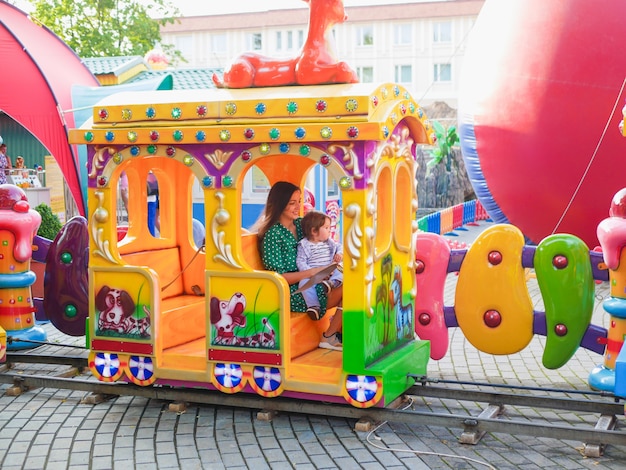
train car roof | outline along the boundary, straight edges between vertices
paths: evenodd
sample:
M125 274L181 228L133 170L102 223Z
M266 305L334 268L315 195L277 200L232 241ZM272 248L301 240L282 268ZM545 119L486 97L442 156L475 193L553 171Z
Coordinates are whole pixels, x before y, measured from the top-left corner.
M245 130L248 125L268 126L267 133L257 136L262 140L276 140L271 132L271 125L294 126L295 139L300 139L297 129L300 123L315 127L324 140L350 139L363 140L386 140L399 121L406 117L412 117L421 122L425 135L430 127L424 112L404 87L394 84L357 83L346 84L235 89L172 90L116 93L105 98L94 106L92 118L81 127L70 131L70 142L75 144L150 143L150 136L159 135L159 143L198 143L202 130L212 129L217 133L213 141L240 142L252 140ZM341 126L341 135L325 135L326 125ZM133 128L145 128L147 132L131 132ZM206 143L212 140L206 134L202 134ZM353 130L351 124L358 125L358 133ZM126 131L123 139L119 139L120 131Z

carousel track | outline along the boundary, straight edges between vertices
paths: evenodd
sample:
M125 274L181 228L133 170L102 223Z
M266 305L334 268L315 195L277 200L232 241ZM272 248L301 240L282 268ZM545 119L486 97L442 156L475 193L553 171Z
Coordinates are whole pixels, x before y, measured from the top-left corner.
M212 390L194 389L184 389L158 385L143 387L123 382L109 383L99 382L89 375L80 375L87 367L87 359L83 356L48 356L8 353L7 363L0 372L0 383L11 384L23 392L36 388L51 388L83 391L108 397L121 396L133 396L167 401L263 410L271 412L280 412L327 416L358 420L365 423L378 423L386 421L414 426L421 425L463 429L461 443L476 444L484 433L500 433L580 441L585 443L585 453L589 456L597 456L602 454L604 446L608 444L619 445L626 443L626 430L619 429L619 415L624 415L624 405L613 398L596 399L592 397L576 398L531 394L507 393L422 384L411 387L403 398L398 400L392 407L359 409L349 405L307 401L280 397L270 399L247 393L227 394ZM545 419L536 420L526 417L502 417L505 406L513 406L574 411L599 415L595 428L587 423L549 422ZM473 416L427 411L421 411L420 399L425 397L462 402L484 403L488 404L479 416ZM12 368L21 363L64 364L74 370L74 377L67 377L67 372L59 371L61 375L38 375L12 372Z

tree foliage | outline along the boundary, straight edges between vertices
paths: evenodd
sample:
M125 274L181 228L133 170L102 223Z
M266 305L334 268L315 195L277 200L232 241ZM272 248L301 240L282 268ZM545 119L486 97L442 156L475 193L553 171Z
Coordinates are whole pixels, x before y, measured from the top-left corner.
M175 22L174 18L180 15L180 11L166 0L152 0L146 3L136 0L30 0L33 10L30 16L54 32L58 36L81 57L107 57L131 55L145 55L160 39L160 26Z

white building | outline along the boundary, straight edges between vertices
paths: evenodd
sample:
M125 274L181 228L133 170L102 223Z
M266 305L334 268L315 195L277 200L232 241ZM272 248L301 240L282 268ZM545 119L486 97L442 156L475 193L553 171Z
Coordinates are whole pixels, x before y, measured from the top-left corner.
M362 82L395 82L405 85L423 107L437 101L443 101L453 108L457 107L460 74L469 33L485 0L418 1L401 4L387 5L381 0L381 5L354 7L346 7L348 21L334 27L335 54L339 59L348 62L357 72ZM176 47L187 60L185 67L225 68L233 58L245 51L253 50L271 57L286 57L296 55L307 37L309 8L297 8L288 10L274 10L259 12L204 16L182 17L175 23L161 27L162 42Z

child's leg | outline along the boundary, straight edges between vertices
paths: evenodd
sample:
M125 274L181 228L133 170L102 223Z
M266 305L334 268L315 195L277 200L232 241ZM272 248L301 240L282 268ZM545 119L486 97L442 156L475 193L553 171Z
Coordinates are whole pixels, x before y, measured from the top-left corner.
M320 305L316 290L315 289L315 285L301 292L307 306L308 307L319 307ZM308 279L299 282L300 286L304 284Z

